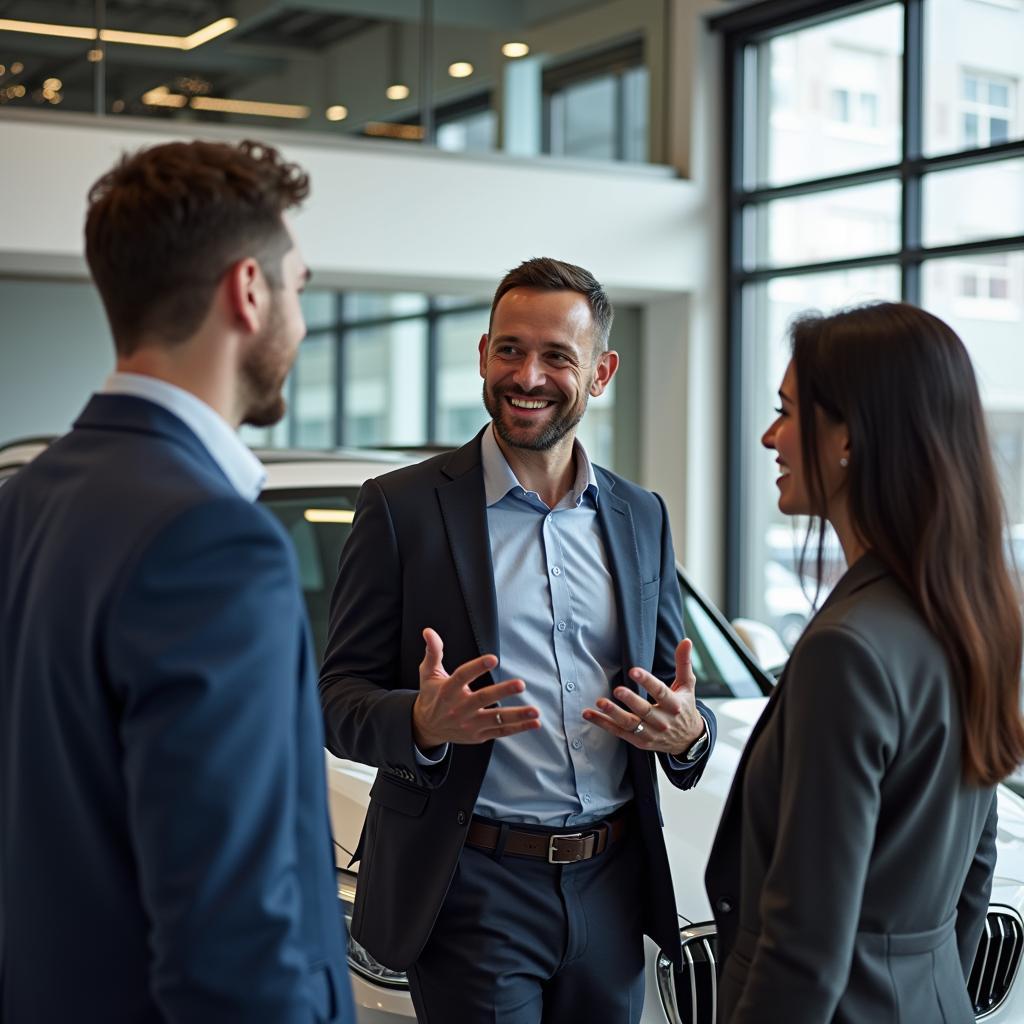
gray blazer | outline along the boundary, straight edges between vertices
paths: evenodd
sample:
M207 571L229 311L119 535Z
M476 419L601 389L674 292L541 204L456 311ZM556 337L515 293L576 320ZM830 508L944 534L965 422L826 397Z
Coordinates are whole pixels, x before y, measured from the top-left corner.
M835 588L793 651L788 667L751 736L734 779L705 877L718 930L721 971L718 1019L723 1024L795 1024L915 1022L969 1024L974 1019L965 984L984 922L995 859L995 791L963 783L961 715L946 656L905 592L870 552L855 563Z

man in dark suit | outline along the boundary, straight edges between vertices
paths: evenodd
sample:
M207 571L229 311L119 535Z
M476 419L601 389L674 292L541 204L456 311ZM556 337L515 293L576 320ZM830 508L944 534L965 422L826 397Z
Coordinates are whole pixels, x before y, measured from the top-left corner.
M239 423L272 424L284 411L281 387L305 330L298 298L308 275L283 216L309 191L306 176L267 147L194 142L162 145L126 158L92 188L85 250L114 334L118 368L65 435L0 490L0 1018L11 1023L53 1021L307 1024L353 1020L343 931L337 906L311 645L293 556L283 530L255 501L264 480L261 465L234 433Z
M607 347L613 310L598 282L585 270L547 258L525 262L500 283L479 351L485 401L493 422L460 450L368 482L362 490L332 603L330 636L320 686L331 751L379 768L357 856L361 862L352 934L381 962L408 972L418 1018L427 1022L638 1021L644 993L644 934L678 957L678 925L658 806L655 756L680 788L696 785L714 741L714 715L695 699L688 641L682 641L681 601L666 510L660 498L591 463L574 435L589 399L602 393L617 370L618 356Z

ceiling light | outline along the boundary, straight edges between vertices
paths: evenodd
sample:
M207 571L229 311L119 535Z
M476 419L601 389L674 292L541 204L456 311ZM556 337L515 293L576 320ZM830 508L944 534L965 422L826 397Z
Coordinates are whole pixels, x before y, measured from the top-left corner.
M312 523L331 523L352 524L354 517L354 510L310 508L305 510L304 515L305 520Z
M21 74L24 69L24 65L20 62L13 62L10 67L10 73L16 75Z
M0 64L0 76L2 76L6 73L6 69L4 65Z
M160 86L142 94L142 102L149 106L155 106L175 108L182 108L188 104L188 97L178 94L172 94L166 86Z
M187 36L177 36L106 29L99 30L94 27L0 19L0 31L6 31L89 40L100 40L105 42L191 50L237 27L237 19L226 17L218 20Z
M337 122L345 120L348 116L348 108L343 105L333 105L328 107L325 114L328 121Z
M403 100L409 97L411 89L406 85L397 83L389 86L384 93L389 100Z
M424 136L424 130L420 125L400 124L385 122L369 122L364 125L364 133L370 136L392 138L414 141L422 140Z
M466 78L472 75L474 71L474 67L470 62L460 61L449 64L448 73L452 78Z
M95 63L101 62L104 58L104 51L100 48L91 48L86 54L88 62Z
M509 42L502 45L501 52L505 57L513 59L524 57L529 54L530 50L529 45L523 42Z
M311 111L308 106L201 96L194 96L190 103L192 109L293 119L304 119L309 117Z
M52 77L45 80L43 84L43 89L56 90L61 90L63 82L58 78Z

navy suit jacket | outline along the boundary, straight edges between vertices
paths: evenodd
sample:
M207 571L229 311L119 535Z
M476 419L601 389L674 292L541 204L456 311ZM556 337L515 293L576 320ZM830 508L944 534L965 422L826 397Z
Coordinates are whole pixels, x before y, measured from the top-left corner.
M498 610L491 562L479 436L460 449L366 482L360 494L352 531L341 556L339 577L332 601L329 639L320 682L329 747L335 754L379 768L356 859L361 859L352 935L382 963L402 970L415 961L427 940L457 864L493 744L454 745L437 768L422 768L415 759L411 715L424 648L421 630L430 625L442 636L448 670L487 652L500 656ZM598 517L615 581L623 650L621 684L636 689L624 669L641 665L671 684L675 675L674 649L683 632L681 600L666 509L658 496L598 467ZM635 896L644 902L644 930L671 956L679 957L678 921L659 808L654 755L629 745L629 769L646 855L646 875ZM699 782L710 748L692 768L677 771L662 757L670 781L684 789ZM714 746L715 715L701 703Z
M58 1021L306 1024L353 1020L326 807L322 734L309 633L288 538L269 513L239 497L195 435L170 412L136 397L102 395L93 398L71 431L0 489L0 1018L11 1024Z

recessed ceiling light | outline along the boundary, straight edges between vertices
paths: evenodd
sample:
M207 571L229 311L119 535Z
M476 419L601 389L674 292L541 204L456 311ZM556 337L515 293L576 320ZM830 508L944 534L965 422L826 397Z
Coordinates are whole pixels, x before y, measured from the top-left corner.
M104 53L102 49L98 48L93 48L87 51L87 60L92 63L96 63L101 62L104 58Z
M328 107L325 113L327 120L334 122L342 121L348 117L348 108L343 105L333 105Z
M24 65L19 61L11 64L10 69L11 74L17 75L22 73L24 69Z
M523 42L507 42L501 48L501 52L505 57L514 59L523 57L529 54L530 50L529 45Z
M471 76L474 71L474 67L470 62L460 61L449 64L448 73L452 78L465 78Z
M58 78L52 77L45 80L43 84L44 89L56 91L62 89L62 81Z
M402 100L408 98L410 94L410 88L404 84L397 83L389 86L384 93L389 100Z

